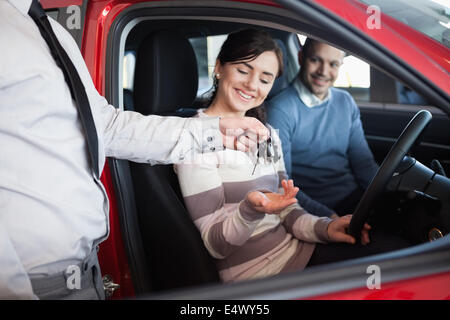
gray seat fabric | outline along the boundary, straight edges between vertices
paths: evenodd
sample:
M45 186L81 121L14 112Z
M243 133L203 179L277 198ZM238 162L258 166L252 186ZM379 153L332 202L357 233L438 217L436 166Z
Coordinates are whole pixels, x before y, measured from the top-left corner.
M267 99L269 99L275 96L289 85L289 80L286 72L284 72L280 77L275 80L272 88L267 97ZM288 68L288 64L287 53L285 45L281 40L277 39L275 39L283 54L283 61L284 69L287 70Z

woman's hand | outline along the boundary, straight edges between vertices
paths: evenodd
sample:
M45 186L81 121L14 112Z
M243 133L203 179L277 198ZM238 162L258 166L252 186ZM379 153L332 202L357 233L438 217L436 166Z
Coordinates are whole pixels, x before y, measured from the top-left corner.
M299 187L294 187L293 180L285 181L287 180L282 180L282 186L284 190L284 194L274 193L269 192L267 193L256 191L251 192L247 195L247 199L254 208L254 209L263 213L272 214L278 214L290 205L297 202L297 200L295 197L299 190Z
M342 217L335 219L329 224L327 232L330 239L335 242L344 242L353 244L356 242L354 237L346 233L347 228L348 229L352 216L353 215L347 215ZM366 222L361 232L361 242L364 246L370 242L368 231L372 228Z

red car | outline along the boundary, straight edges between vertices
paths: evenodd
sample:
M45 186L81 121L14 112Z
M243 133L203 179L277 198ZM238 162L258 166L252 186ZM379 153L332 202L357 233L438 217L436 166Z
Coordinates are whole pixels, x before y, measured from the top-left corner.
M227 285L221 284L215 266L185 208L172 166L151 166L108 158L102 178L110 199L110 237L100 246L100 260L106 289L110 298L256 299L450 299L450 181L444 174L450 171L450 6L444 1L417 1L410 5L403 1L323 0L297 1L286 0L194 1L92 0L42 1L47 11L72 33L79 45L98 91L114 106L147 114L189 116L202 101L202 94L209 88L212 68L217 50L228 33L237 29L250 26L266 29L282 45L285 55L285 73L277 81L270 95L277 93L293 79L298 71L297 54L304 36L313 37L345 50L348 56L336 85L350 92L359 106L366 136L372 151L381 167L354 214L350 232L357 230L366 219L374 225L388 221L391 231L405 236L416 245L407 249L313 268L301 272ZM186 38L194 50L197 64L181 65ZM148 105L148 109L136 108L137 103ZM183 68L187 68L189 76L184 76Z

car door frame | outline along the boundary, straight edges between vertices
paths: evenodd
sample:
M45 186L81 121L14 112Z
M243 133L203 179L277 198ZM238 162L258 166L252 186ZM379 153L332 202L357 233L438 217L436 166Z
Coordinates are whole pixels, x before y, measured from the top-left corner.
M447 235L443 240L388 254L373 256L368 259L361 259L344 262L339 265L317 267L304 272L255 281L251 284L246 282L228 287L219 286L214 289L194 289L199 295L190 297L207 298L220 297L249 298L262 296L258 293L263 289L264 297L292 299L309 297L332 292L365 287L367 278L367 263L382 265L388 283L408 279L413 281L414 277L431 275L450 271L450 257L448 253L450 239ZM134 12L148 9L148 16L169 16L177 12L183 15L202 16L212 18L223 16L230 18L229 12L233 12L232 18L242 17L243 21L256 22L268 24L262 17L267 15L272 17L276 15L279 17L279 26L294 30L299 29L316 37L324 40L330 37L330 30L317 28L303 22L307 15L308 21L323 21L322 12L307 2L297 4L305 10L304 15L300 17L289 10L260 4L250 3L215 1L169 1L161 2L153 1L146 3L140 3L125 7L116 14L115 18L107 29L109 33L107 37L107 48L105 56L105 96L114 105L120 105L120 92L118 92L118 75L117 68L121 59L117 41L126 25L125 21ZM433 99L439 105L444 104L447 100L440 90L435 88L429 80L417 79L417 73L387 52L372 41L363 46L363 53L380 68L393 68L394 74L419 92L426 92L426 96ZM329 29L333 30L335 45L350 43L350 52L359 52L358 47L359 35L350 41L342 22L332 18L329 22ZM127 179L120 176L124 173L114 160L110 158L109 163L116 196L119 202L127 203L130 199L121 199L126 193ZM321 277L326 273L329 280L327 286L323 285ZM300 292L306 282L310 283L308 291ZM173 297L184 297L182 291L176 291ZM426 258L426 263L416 263ZM126 239L127 231L122 230ZM333 289L326 288L331 284ZM118 205L119 211L124 209ZM313 290L314 286L321 289ZM274 25L278 24L269 19ZM137 274L132 272L133 278ZM211 295L214 290L217 294ZM126 215L126 210L121 213Z

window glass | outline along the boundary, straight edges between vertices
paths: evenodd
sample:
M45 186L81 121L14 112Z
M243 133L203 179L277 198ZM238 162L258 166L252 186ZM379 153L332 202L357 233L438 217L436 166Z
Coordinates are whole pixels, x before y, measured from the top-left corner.
M342 65L339 70L339 74L335 82L334 86L340 88L347 90L353 96L356 101L370 101L370 65L363 61L353 56L346 56Z
M401 104L426 105L430 104L422 96L385 73L375 68L364 61L352 55L345 55L344 61L339 70L339 74L333 86L347 91L352 95L356 102L366 102L388 104ZM298 33L299 42L303 45L307 37Z
M136 61L136 57L135 52L131 51L127 51L124 56L123 63L123 88L126 89L133 90L134 77L134 73Z
M220 35L204 37L190 38L189 40L194 50L196 56L198 68L199 79L199 83L198 88L197 97L199 97L209 90L213 84L213 75L216 59L222 45L225 40L226 40L227 34L223 35Z
M335 82L335 86L340 87L344 87L349 88L353 87L364 88L370 88L370 65L363 61L353 56L345 56L343 65L339 68L339 74Z
M335 83L335 87L343 89L349 92L357 102L368 102L394 104L428 105L429 104L425 98L400 82L383 72L373 67L360 59L350 55L344 58L344 62L339 71L339 75Z

